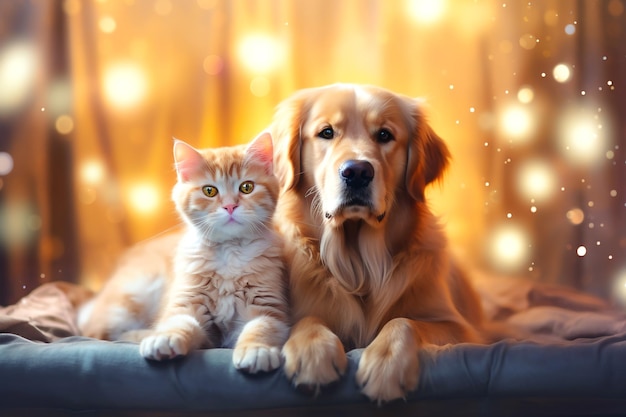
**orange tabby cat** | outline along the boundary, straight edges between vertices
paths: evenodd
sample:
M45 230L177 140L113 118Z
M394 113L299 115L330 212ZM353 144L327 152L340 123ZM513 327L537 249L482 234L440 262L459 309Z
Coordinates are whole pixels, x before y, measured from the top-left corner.
M197 150L182 141L175 141L174 152L178 180L171 194L177 209L186 224L184 233L156 238L132 249L111 279L92 303L81 312L79 325L86 336L108 339L141 339L140 352L147 359L161 360L183 355L194 349L213 346L234 347L233 362L235 367L252 373L271 370L281 366L280 350L289 333L285 270L282 258L282 239L273 229L272 219L278 195L278 183L273 173L272 139L268 133L263 133L247 146ZM142 330L151 325L151 331Z

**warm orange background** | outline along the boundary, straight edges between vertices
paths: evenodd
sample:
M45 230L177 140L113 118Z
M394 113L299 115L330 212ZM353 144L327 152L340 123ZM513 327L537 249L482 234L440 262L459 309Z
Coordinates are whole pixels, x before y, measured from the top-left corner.
M621 296L626 244L625 130L626 110L626 14L623 1L361 0L50 0L46 1L6 0L0 4L0 216L2 251L0 255L0 303L12 302L39 283L54 279L77 280L97 289L123 247L159 233L179 223L168 196L175 179L171 158L172 137L182 138L198 148L246 142L269 123L275 104L297 89L337 82L371 83L426 100L431 125L449 144L455 160L442 186L431 189L432 206L447 224L449 237L459 255L471 265L579 287L607 297Z

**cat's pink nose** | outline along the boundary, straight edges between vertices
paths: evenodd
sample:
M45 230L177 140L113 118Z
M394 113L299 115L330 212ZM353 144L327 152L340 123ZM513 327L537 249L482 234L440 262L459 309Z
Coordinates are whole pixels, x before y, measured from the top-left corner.
M228 213L232 215L233 211L239 206L235 204L227 204L229 205L225 205L224 208L225 209L229 212Z

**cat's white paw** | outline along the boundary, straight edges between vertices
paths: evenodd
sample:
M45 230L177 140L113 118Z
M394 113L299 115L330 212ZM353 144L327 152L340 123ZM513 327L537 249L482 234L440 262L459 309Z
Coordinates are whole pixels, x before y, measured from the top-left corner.
M189 342L184 336L174 333L159 332L150 335L144 338L141 342L139 348L141 354L144 358L152 360L164 360L187 354L189 350Z
M277 369L281 365L282 359L280 348L275 346L256 345L254 346L236 346L233 352L233 364L236 369L248 372L248 373L267 372Z

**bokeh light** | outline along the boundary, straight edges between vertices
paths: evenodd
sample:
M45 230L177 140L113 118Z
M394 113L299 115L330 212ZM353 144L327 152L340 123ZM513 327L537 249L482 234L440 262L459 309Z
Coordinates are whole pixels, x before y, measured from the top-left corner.
M103 32L106 33L113 33L115 30L117 26L115 19L110 16L102 16L98 22L99 29Z
M522 35L519 40L519 44L523 49L530 50L534 49L538 42L538 40L534 35L530 34L526 34Z
M19 40L6 43L0 51L0 116L5 115L10 115L21 108L29 96L34 86L36 71L38 64L38 57L34 45L26 41Z
M56 119L55 123L55 127L58 132L65 135L71 133L74 128L74 122L71 116L67 115L61 115Z
M565 64L561 63L562 64L557 64L553 69L553 77L556 81L560 83L564 83L570 80L571 76L571 71L569 66Z
M128 200L133 210L134 211L141 214L151 214L155 212L159 205L160 197L159 188L156 184L148 183L139 183L130 187L128 193Z
M621 269L623 270L617 272L613 281L613 292L617 298L622 304L626 304L626 269Z
M534 98L534 92L532 88L528 86L524 86L518 90L517 97L517 98L519 102L524 104L528 104L532 102Z
M538 159L525 161L520 167L518 171L517 178L518 186L521 192L529 199L540 201L545 200L551 196L556 189L556 178L552 167L549 162Z
M407 4L409 15L417 22L425 24L431 24L441 19L446 9L446 2L443 0L408 0Z
M88 160L82 163L79 174L81 181L87 184L93 185L101 183L105 176L105 170L104 166L100 160L95 159L91 160Z
M531 135L534 129L534 122L530 111L526 107L518 106L513 106L505 109L500 116L500 123L499 123L501 132L506 136L513 139L528 139Z
M13 159L9 153L5 152L0 152L0 175L4 176L9 174L13 169L14 165L14 163Z
M527 262L529 254L529 239L525 231L517 225L508 224L500 227L494 230L488 246L492 264L499 269L506 270L515 270L520 268Z
M107 68L104 73L104 92L106 97L113 106L120 109L129 109L135 107L141 103L145 97L147 92L147 81L146 74L142 71L138 65L130 62L123 62L114 64Z
M566 214L566 218L570 221L570 223L574 225L578 225L582 223L584 220L585 216L583 211L579 208L574 208L569 210L568 210Z
M281 65L284 55L284 51L282 45L275 39L267 35L258 34L254 34L243 37L239 43L238 51L241 62L251 71L255 73L266 73Z
M217 75L221 73L224 67L224 61L220 56L216 55L208 55L203 61L203 68L206 73L210 75Z
M594 115L579 109L566 111L560 122L560 142L565 156L575 163L585 164L589 164L601 159L606 154L605 149L605 130L603 126Z

